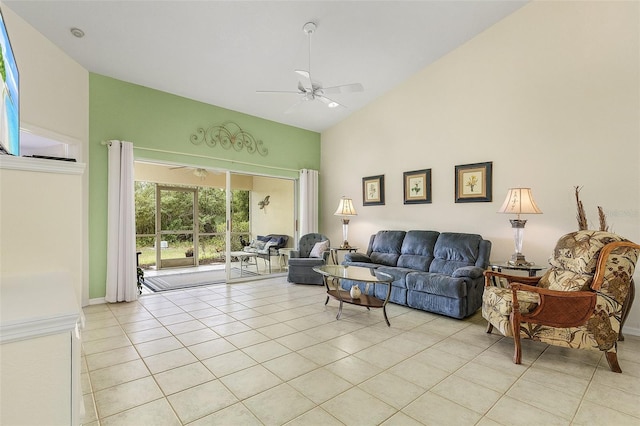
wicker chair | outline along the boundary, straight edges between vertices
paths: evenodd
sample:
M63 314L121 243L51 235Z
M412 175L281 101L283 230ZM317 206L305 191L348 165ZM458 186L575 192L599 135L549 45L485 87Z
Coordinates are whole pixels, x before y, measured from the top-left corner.
M559 240L549 261L551 268L541 277L517 277L491 271L485 271L485 290L483 296L482 315L489 323L487 329L489 334L495 326L503 335L513 337L515 348L513 360L517 365L521 362L521 338L527 338L553 345L605 352L610 369L615 372L621 372L617 357L617 342L621 337L621 330L634 296L633 274L640 251L640 245L628 241L617 235L602 231L578 231L564 236ZM508 282L507 287L501 287L500 282Z

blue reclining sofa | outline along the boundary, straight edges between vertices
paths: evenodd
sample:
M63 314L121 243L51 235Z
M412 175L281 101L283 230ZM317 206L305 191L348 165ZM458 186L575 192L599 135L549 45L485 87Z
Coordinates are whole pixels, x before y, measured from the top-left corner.
M362 253L347 253L342 264L347 265L376 268L393 276L390 302L460 319L474 314L482 305L482 297L484 286L483 272L488 268L491 248L491 242L476 234L416 230L408 231L382 230L371 236L366 255ZM387 292L387 285L377 284L374 288L375 296L384 299ZM341 286L346 290L356 283L343 279ZM360 288L364 291L365 285L359 283Z

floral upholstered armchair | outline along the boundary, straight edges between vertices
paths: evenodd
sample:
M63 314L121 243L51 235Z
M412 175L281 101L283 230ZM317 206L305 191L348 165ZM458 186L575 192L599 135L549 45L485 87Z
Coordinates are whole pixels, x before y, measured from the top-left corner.
M551 268L541 277L517 277L491 271L485 271L485 290L483 296L482 316L489 322L487 329L489 334L495 326L503 335L514 337L514 363L519 364L521 360L520 338L527 338L553 345L605 352L610 369L615 372L621 372L617 359L617 344L626 315L633 300L634 289L633 274L640 251L640 246L610 232L585 230L567 234L559 240L549 261ZM505 288L498 284L505 281L509 284Z

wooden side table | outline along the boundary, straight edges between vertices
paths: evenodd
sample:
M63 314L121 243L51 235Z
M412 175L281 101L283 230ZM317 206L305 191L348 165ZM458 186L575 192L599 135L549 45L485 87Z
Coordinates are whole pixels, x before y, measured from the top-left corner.
M340 247L330 247L329 249L332 260L335 265L338 265L339 258L338 253L339 251L356 252L357 252L358 248L359 247L350 247L346 248Z

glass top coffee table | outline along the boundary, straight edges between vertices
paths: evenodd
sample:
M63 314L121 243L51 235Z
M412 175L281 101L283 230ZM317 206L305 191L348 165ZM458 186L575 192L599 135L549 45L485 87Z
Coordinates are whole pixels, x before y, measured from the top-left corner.
M392 275L370 268L351 266L331 265L316 266L312 269L321 274L327 291L326 305L331 297L340 302L338 313L335 319L339 319L342 313L343 303L347 303L368 308L382 308L385 321L388 326L390 326L386 311L386 305L390 297L391 291L391 283L394 279ZM341 289L340 281L346 279L366 285L361 295L357 298L352 298L349 291ZM387 288L386 296L384 300L374 296L373 286L370 284L384 284Z

